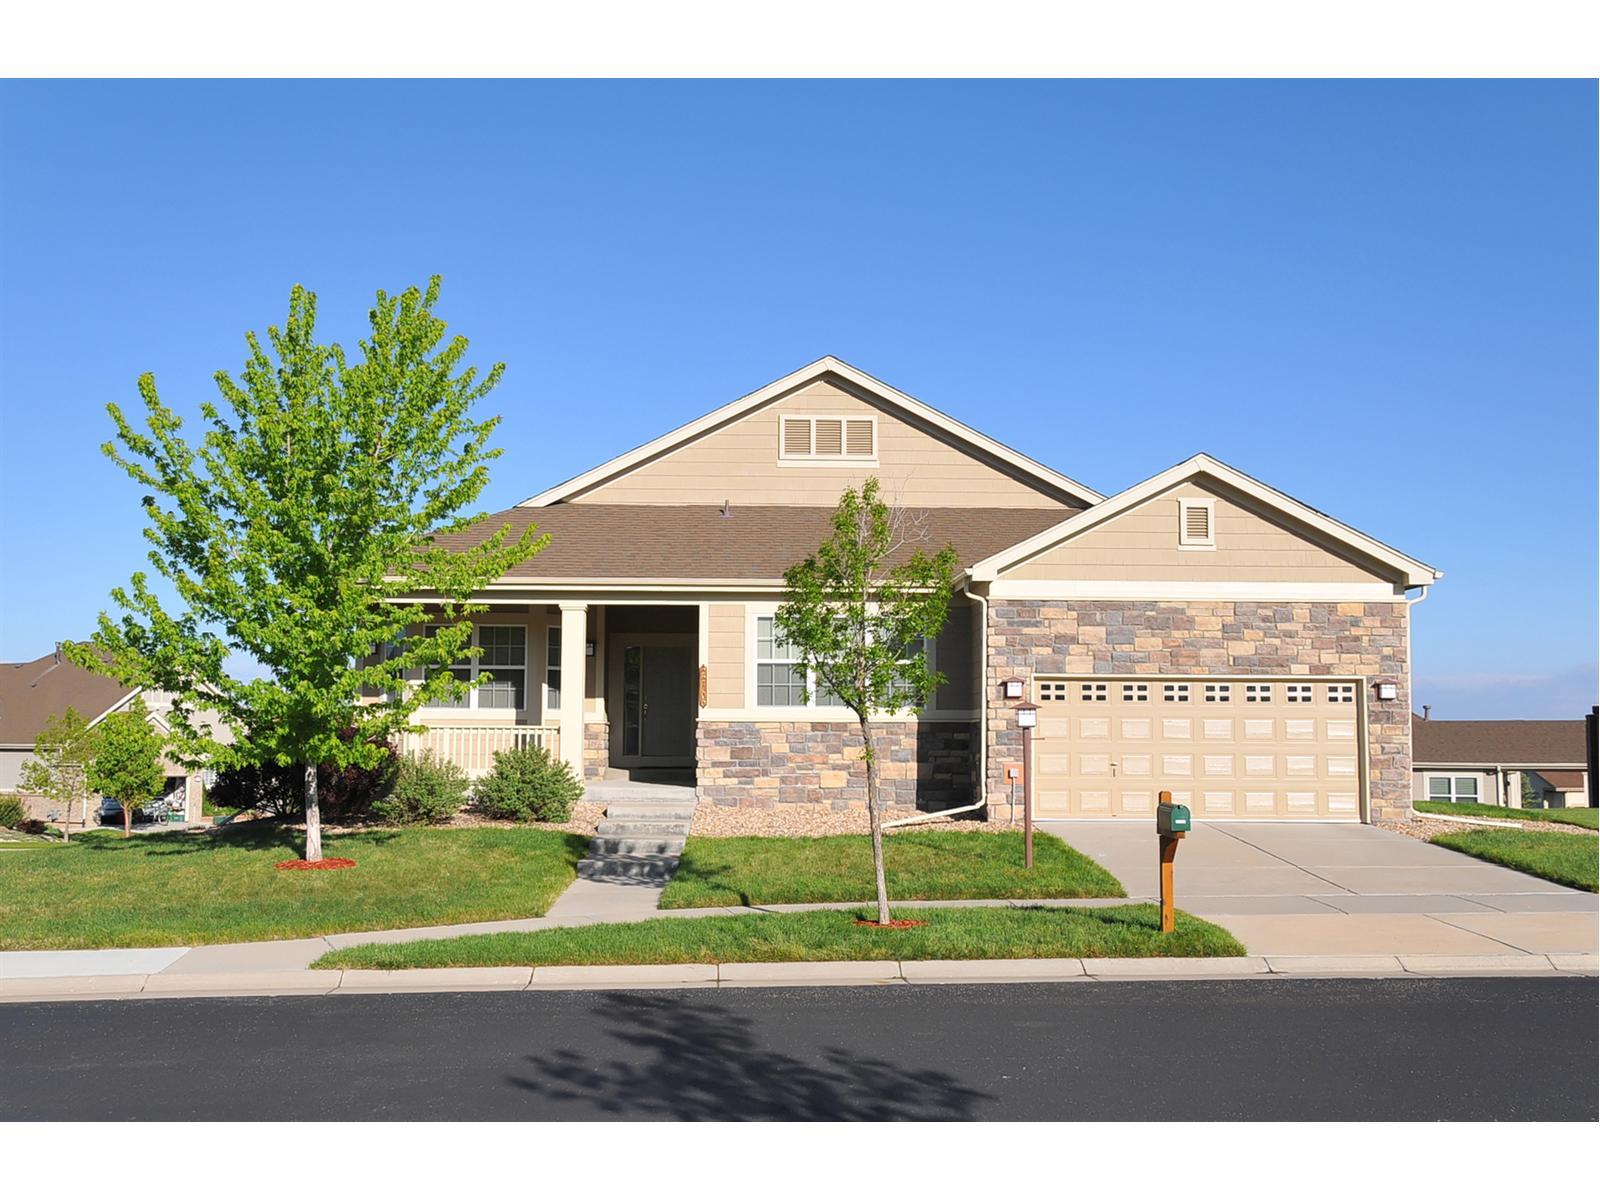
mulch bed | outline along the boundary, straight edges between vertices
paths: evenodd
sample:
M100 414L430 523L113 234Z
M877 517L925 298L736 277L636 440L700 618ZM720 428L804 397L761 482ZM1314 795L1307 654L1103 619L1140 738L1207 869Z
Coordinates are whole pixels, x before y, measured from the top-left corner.
M891 920L886 923L881 923L875 920L858 918L853 923L859 926L869 926L886 929L903 929L925 925L928 923L922 920L904 919Z
M276 864L278 870L333 870L353 868L357 865L354 859L334 857L326 858L312 862L298 859L282 861Z

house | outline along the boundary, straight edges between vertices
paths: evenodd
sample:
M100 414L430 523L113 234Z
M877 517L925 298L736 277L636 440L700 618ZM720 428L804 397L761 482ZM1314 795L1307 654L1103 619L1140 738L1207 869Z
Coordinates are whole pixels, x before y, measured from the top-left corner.
M1531 784L1534 808L1589 807L1587 756L1584 720L1434 720L1416 717L1413 724L1413 796L1415 800L1467 802L1524 807L1524 777Z
M1109 498L830 356L444 539L460 547L501 527L539 526L549 547L484 589L474 639L482 656L455 669L494 677L452 708L424 710L413 749L432 748L478 773L497 748L542 743L593 779L663 769L693 780L701 801L732 806L864 804L864 775L850 713L802 695L805 667L773 627L785 568L820 545L842 489L876 475L889 499L914 513L930 548L953 543L962 569L948 624L928 653L947 681L919 714L885 719L879 750L888 797L899 810L981 808L1016 797L1024 746L1006 680L1041 707L1032 751L1039 816L1150 820L1161 788L1205 819L1357 821L1409 816L1411 761L1409 614L1440 572L1206 455L1197 455Z
M35 740L49 719L73 708L94 726L111 714L127 709L139 695L145 700L151 723L165 734L173 697L169 694L127 687L110 677L79 667L65 658L59 644L52 653L26 663L0 663L0 792L20 795L30 816L52 820L65 819L66 813L55 813L55 805L21 791L22 764L32 759ZM187 820L199 819L201 806L202 773L167 760L167 797L183 800ZM94 823L93 802L88 823Z

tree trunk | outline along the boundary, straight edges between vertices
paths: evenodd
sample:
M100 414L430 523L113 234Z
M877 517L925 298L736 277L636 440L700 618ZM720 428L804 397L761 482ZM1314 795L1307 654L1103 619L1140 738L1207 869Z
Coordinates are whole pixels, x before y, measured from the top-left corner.
M133 815L133 809L128 803L122 803L121 805L124 822L124 834L125 838L131 837L131 831Z
M67 803L66 819L62 827L63 840L64 844L70 842L70 826L72 814L72 798L69 796Z
M304 800L306 833L305 850L305 861L310 862L322 861L322 852L317 767L313 763L305 766Z
M876 756L871 722L867 716L861 716L860 723L863 740L863 751L867 773L867 798L872 845L879 924L886 925L891 919L886 887L883 845L883 818L879 793L879 768Z

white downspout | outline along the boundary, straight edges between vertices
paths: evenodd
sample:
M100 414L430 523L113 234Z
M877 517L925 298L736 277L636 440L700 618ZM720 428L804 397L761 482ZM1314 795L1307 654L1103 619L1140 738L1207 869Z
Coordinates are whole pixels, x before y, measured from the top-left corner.
M979 736L978 744L977 801L965 806L921 814L884 823L884 828L895 828L934 821L983 808L987 803L986 752L987 733L988 661L987 623L988 615L986 596L972 594L968 585L963 585L962 594L977 605L980 613L979 631L982 653L976 656L975 666L980 677Z

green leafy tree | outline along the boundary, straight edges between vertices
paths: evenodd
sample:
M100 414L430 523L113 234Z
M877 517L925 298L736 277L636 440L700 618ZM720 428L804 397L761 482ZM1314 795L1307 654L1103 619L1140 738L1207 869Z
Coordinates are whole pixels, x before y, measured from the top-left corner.
M119 622L102 613L94 644L109 654L118 677L174 693L173 723L187 756L226 766L297 766L303 773L307 860L322 858L316 767L372 769L419 706L461 697L469 688L446 668L469 657L473 593L546 544L532 526L515 537L503 526L465 548L449 548L431 535L461 531L483 514L462 515L488 482L487 464L501 453L488 444L500 418L474 419L472 408L499 383L504 363L483 374L463 362L469 344L434 313L441 283L437 277L396 297L379 291L357 356L315 337L316 296L296 286L284 328L269 327L267 344L248 334L249 356L240 378L215 375L222 402L203 404L204 438L192 444L181 436L182 421L160 399L152 376L139 379L149 430L136 430L115 404L108 406L117 435L104 451L144 488L150 563L174 588L180 606L169 609L141 572L111 594L124 612ZM218 712L236 740L223 746L193 719L201 708ZM236 651L265 667L265 678L239 678L224 665ZM92 653L74 659L93 667Z
M131 836L133 813L160 796L165 785L165 771L161 758L164 748L164 739L151 723L143 699L135 698L129 709L106 716L98 727L98 744L86 774L88 785L99 793L116 801L122 807L125 837Z
M69 840L74 805L81 805L86 820L90 792L87 773L96 751L99 734L77 710L69 706L63 713L49 717L35 740L32 758L22 766L20 781L23 790L39 795L49 802L64 806L63 839Z
M883 857L883 809L873 717L920 709L944 677L929 668L924 645L938 634L947 619L957 559L950 545L930 555L924 547L928 537L915 516L882 500L877 479L870 477L860 491L845 489L832 520L832 534L817 553L787 569L783 602L774 619L779 632L798 652L820 692L853 711L858 721L864 758L879 922L890 921Z

